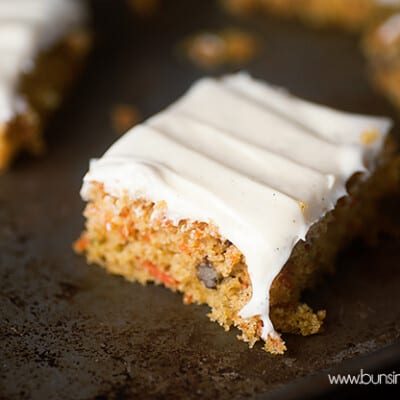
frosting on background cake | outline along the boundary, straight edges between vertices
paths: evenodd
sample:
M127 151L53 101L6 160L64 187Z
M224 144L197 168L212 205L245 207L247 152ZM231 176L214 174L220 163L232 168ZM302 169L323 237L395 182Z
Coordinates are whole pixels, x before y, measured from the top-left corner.
M269 317L269 290L272 282L288 259L296 243L303 239L311 226L333 208L340 197L346 194L346 181L356 172L368 173L374 169L374 158L381 149L385 138L391 126L391 121L385 118L347 114L300 100L283 91L255 80L244 73L218 79L202 78L178 101L146 122L134 128L112 146L101 159L92 161L81 191L84 200L90 200L92 184L103 183L105 192L117 197L127 193L133 198L143 198L154 202L165 201L168 208L166 216L177 224L182 219L210 222L217 226L221 235L232 242L244 254L252 285L252 298L240 312L244 319L260 314L263 322L262 338L276 335Z

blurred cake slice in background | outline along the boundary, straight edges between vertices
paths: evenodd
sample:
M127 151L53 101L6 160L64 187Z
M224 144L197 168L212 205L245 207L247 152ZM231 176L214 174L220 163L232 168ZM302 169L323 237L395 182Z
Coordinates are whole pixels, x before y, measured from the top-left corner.
M363 46L364 52L368 60L369 70L370 76L375 86L400 110L400 13L396 13L374 25L365 33L363 40Z
M262 11L285 17L296 17L315 26L332 26L344 28L351 31L361 31L366 25L379 16L390 14L396 10L400 9L400 2L396 0L220 0L224 8L229 12L236 15L240 15L253 14Z
M0 0L0 171L6 169L21 150L33 154L40 154L44 149L43 129L48 113L59 106L67 89L79 73L84 58L90 45L90 35L87 29L87 11L85 2L78 0Z

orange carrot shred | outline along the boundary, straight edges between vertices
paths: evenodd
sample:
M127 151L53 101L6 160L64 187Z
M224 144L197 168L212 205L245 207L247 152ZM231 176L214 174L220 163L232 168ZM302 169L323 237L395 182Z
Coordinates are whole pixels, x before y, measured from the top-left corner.
M154 264L149 261L144 261L142 264L144 268L146 268L150 275L152 275L156 280L161 282L162 283L167 287L171 288L175 288L178 284L178 281L177 281L171 276L163 271L158 267Z
M191 250L188 246L187 244L183 243L181 243L178 247L180 251L184 252L185 253L190 253L191 251Z
M74 244L74 249L78 252L82 252L86 250L88 246L89 242L88 238L86 236L82 236L81 238L77 240Z

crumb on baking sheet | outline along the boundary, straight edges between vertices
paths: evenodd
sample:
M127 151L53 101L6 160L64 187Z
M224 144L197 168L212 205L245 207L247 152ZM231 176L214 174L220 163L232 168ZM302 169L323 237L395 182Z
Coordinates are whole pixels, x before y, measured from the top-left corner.
M112 108L111 115L111 119L112 125L116 133L120 135L124 133L129 129L141 121L141 116L139 110L135 106L128 104L117 104Z
M226 44L226 50L227 56L230 62L239 64L244 63L251 60L255 54L257 49L257 41L254 35L244 32L232 29L233 30L226 30L223 34L224 39Z
M77 30L72 33L66 38L66 45L73 51L77 53L86 53L89 49L92 44L93 38L91 34L90 34L85 30Z
M205 68L213 68L225 65L241 65L247 63L255 56L258 45L258 41L254 34L235 29L228 29L218 32L204 32L196 34L188 38L183 44L184 53L186 57L198 66Z
M129 6L133 13L139 16L140 17L146 18L151 17L156 14L159 9L160 5L160 0L127 0Z
M254 0L220 0L221 6L222 4L223 9L234 15L239 16L240 16L253 13L258 7L259 6L258 1Z

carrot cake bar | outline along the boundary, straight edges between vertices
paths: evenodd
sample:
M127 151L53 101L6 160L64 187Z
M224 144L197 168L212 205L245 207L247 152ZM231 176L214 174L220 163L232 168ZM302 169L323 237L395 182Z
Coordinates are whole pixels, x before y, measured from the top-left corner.
M386 15L400 8L400 0L221 0L225 9L232 13L241 15L258 11L266 11L275 14L287 17L297 17L314 25L321 26L330 25L339 26L350 30L357 31L361 29L378 16Z
M337 250L373 222L376 200L391 187L388 170L390 153L386 138L392 122L385 118L349 114L309 103L241 73L219 79L205 78L200 80L181 98L165 110L132 129L121 138L99 159L92 161L80 192L86 202L86 229L74 246L77 251L86 253L88 260L99 264L111 272L142 283L153 282L183 293L185 303L205 303L211 307L210 318L228 329L232 324L242 331L242 338L252 346L260 338L265 341L265 349L272 353L282 353L287 348L279 333L288 332L309 335L320 331L326 312L322 310L316 312L299 300L302 290L313 285L319 273L331 270Z
M400 14L397 13L384 20L372 27L365 35L363 41L364 52L368 60L370 75L375 86L386 95L389 100L400 109Z
M16 155L22 150L35 154L40 153L43 148L42 130L44 119L48 113L58 105L63 94L77 73L89 45L89 33L85 30L86 10L84 1L74 0L1 0L0 5L0 171L5 169Z

